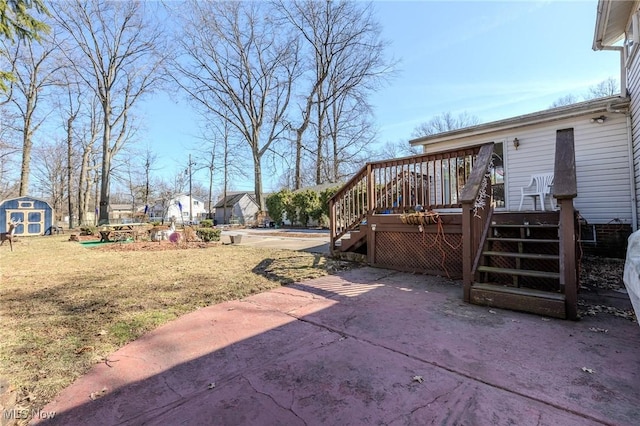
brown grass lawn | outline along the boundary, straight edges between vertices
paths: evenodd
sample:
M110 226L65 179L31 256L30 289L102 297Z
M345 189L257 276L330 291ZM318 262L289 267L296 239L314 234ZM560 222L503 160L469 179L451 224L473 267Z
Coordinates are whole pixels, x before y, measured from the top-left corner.
M119 251L88 248L62 235L19 239L11 253L6 244L0 248L0 342L0 379L8 380L17 391L19 408L40 409L59 392L96 363L102 362L110 353L148 331L183 314L208 305L239 298L289 283L325 275L333 270L347 268L348 264L331 260L320 255L282 250L272 250L230 245L200 245L196 248L153 251L145 249Z

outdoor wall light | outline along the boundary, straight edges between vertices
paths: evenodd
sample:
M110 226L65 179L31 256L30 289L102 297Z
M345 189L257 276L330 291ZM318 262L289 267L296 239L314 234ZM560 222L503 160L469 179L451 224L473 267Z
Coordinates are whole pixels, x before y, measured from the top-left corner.
M518 137L514 138L513 143L514 146L516 150L517 150L520 145L520 142L518 138L516 138Z
M593 118L591 118L590 122L593 123L600 123L600 124L604 123L607 118L606 116L602 115L601 116Z

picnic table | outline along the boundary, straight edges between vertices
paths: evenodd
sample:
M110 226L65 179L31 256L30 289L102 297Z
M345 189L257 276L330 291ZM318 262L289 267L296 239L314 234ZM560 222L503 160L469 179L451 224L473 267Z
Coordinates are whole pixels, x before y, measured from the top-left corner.
M101 225L99 230L100 236L100 242L120 241L131 238L137 241L140 230L148 225L144 223L130 223L128 224L111 224Z

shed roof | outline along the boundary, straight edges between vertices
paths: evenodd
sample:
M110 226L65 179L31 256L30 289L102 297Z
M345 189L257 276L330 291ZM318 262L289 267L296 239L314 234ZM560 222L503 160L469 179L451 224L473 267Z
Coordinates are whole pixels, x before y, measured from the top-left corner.
M45 203L51 208L52 208L51 204L46 200L41 198L25 195L26 196L21 196L9 198L4 200L0 201L0 205L1 205L9 201L24 199L29 199L39 201Z
M227 197L220 200L215 204L213 208L222 208L226 205L227 207L235 205L238 202L245 196L248 196L251 201L257 205L258 204L253 193L243 192L239 192L241 193L229 194L228 193Z

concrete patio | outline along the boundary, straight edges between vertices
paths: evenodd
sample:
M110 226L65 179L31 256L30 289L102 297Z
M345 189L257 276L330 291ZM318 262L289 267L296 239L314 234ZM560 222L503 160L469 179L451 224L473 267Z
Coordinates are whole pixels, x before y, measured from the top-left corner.
M198 310L160 328L117 351L69 387L42 410L44 414L56 413L46 424L77 425L153 424L262 425L366 424L519 425L586 425L597 424L636 425L640 418L640 328L636 323L604 313L573 322L463 304L460 281L364 267Z

